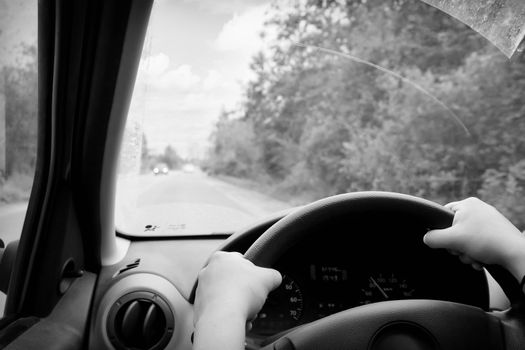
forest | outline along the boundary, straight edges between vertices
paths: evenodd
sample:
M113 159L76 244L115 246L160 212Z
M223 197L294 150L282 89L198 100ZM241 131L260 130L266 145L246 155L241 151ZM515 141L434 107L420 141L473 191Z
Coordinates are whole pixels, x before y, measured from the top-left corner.
M471 196L480 197L498 208L523 230L525 225L525 106L523 99L525 84L525 56L519 52L509 59L475 31L436 9L417 0L366 0L329 1L307 0L285 4L277 1L272 7L272 16L261 35L272 36L270 47L253 57L251 69L256 77L245 88L243 102L238 108L223 111L216 124L204 168L209 174L251 181L267 191L297 204L339 193L368 190L394 191L419 196L442 203Z

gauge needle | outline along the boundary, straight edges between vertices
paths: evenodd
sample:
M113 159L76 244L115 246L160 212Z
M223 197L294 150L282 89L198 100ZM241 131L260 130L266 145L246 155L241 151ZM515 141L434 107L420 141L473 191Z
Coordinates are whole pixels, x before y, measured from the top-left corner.
M388 299L389 298L387 294L385 292L379 285L372 276L371 278L370 276L370 279L374 285L378 288L381 293L385 298L386 299Z

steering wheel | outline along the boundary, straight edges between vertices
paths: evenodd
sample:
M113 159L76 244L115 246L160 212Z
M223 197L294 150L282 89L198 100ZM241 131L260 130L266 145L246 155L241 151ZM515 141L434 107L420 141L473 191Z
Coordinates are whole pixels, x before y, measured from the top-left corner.
M518 283L507 271L497 266L485 267L501 286L511 303L511 308L503 312L488 312L476 307L452 302L433 300L402 300L381 302L352 308L295 328L262 349L296 350L323 349L411 350L502 349L506 350L523 348L525 341L525 313L523 296ZM273 225L258 238L245 253L245 257L258 266L271 267L289 248L303 239L307 228L321 223L331 217L342 215L351 216L365 213L394 211L425 224L427 229L437 229L451 226L454 216L453 212L436 203L416 197L388 192L358 192L329 197L307 205L291 213Z

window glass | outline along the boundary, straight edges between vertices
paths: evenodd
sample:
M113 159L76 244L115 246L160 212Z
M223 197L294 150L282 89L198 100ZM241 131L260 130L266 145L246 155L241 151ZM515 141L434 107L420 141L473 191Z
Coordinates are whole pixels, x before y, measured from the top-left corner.
M33 180L36 157L37 113L37 0L22 0L18 1L0 0L0 228L0 239L6 244L19 238L21 231ZM5 295L0 292L0 314L3 314Z
M369 190L395 191L423 197L443 204L475 195L496 206L518 226L525 229L525 127L523 91L525 79L525 59L519 44L524 34L523 15L525 8L523 1L505 0L478 2L437 0L267 1L156 1L131 104L121 158L117 210L117 230L134 236L230 233L266 215L338 193Z

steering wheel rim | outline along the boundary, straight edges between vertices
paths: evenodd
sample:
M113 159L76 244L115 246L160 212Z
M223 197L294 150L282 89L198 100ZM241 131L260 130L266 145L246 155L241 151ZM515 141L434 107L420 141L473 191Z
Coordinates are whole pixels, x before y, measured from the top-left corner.
M458 343L457 349L485 346L489 349L511 349L508 345L509 341L502 330L498 315L465 305L442 301L418 300L403 300L378 303L347 310L300 327L271 344L268 349L280 348L287 349L316 349L324 342L328 342L330 349L342 348L383 349L381 343L384 336L389 339L387 343L400 336L418 344L414 349L440 349L443 342L449 344L447 348L452 349L454 342L442 331L443 325L450 318L460 317L465 320L469 320L470 326L464 322L455 327L456 331L451 334L470 334L476 342L469 345ZM454 213L441 205L421 198L392 192L356 192L325 198L300 208L285 217L273 225L256 240L246 252L244 256L258 266L271 267L291 247L304 238L304 228L318 224L332 216L357 214L374 210L385 210L395 208L396 212L414 215L427 225L426 229L438 229L449 227L453 221ZM496 266L487 266L488 271L502 287L512 305L511 310L521 308L523 304L523 296L517 282L506 270ZM360 327L369 337L360 337L357 343L345 335L347 327ZM434 322L425 322L425 316L433 318ZM341 329L340 334L332 330ZM391 317L393 312L398 317ZM407 343L398 347L403 348ZM487 338L480 342L481 338Z
M435 229L449 227L452 223L454 213L448 209L434 202L408 195L390 192L369 191L371 192L356 192L337 195L321 199L302 207L286 216L273 225L256 240L245 253L244 257L260 267L271 267L283 253L300 240L303 239L302 232L303 227L317 224L326 219L327 216L334 216L344 214L360 213L380 209L388 209L394 207L401 212L410 212L418 209L421 217L429 222Z

